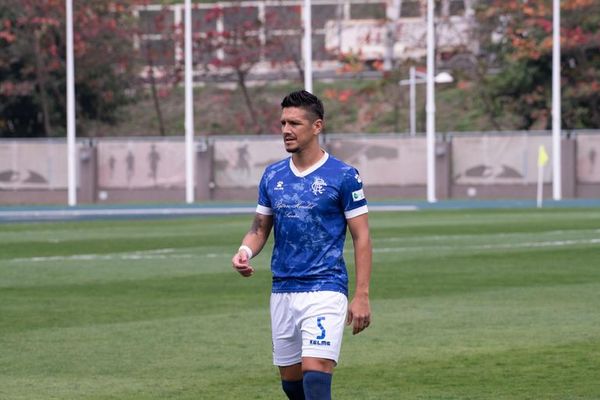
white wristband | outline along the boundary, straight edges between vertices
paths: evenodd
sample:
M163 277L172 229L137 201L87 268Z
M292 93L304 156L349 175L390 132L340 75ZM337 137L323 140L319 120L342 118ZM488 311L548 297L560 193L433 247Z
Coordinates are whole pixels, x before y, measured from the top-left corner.
M245 245L241 245L238 250L238 252L242 250L243 250L247 253L248 257L248 259L251 259L253 257L253 253L250 247Z

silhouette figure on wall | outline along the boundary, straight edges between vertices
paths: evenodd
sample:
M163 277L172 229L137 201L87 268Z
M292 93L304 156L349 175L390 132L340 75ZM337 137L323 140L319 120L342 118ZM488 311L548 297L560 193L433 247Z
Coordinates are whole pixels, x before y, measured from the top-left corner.
M150 167L150 174L149 176L153 179L155 186L156 184L158 170L158 166L160 159L160 155L156 148L154 144L151 146L151 150L148 155L148 159Z
M126 157L126 173L127 183L129 184L132 178L135 173L135 157L131 151L132 150L129 150Z
M115 158L112 154L109 159L109 164L110 176L111 180L114 176L114 172L115 170L116 160Z
M249 156L248 145L244 145L242 146L237 148L238 156L237 160L236 167L240 170L246 175L250 175L250 167Z

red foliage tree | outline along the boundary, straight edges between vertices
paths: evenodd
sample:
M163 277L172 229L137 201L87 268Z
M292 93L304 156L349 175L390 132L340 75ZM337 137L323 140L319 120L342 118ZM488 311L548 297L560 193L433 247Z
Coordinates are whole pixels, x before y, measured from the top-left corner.
M64 133L65 105L65 3L61 0L4 0L0 6L0 104L0 134L7 136L50 136ZM129 5L127 1L92 0L84 2L75 2L74 17L74 47L76 68L77 104L79 117L107 121L115 121L119 106L127 101L126 90L130 85L133 70L130 64L131 41Z
M259 15L258 7L245 5L239 1L225 8L217 6L205 12L202 18L194 28L195 32L199 31L203 34L196 39L194 44L195 58L203 67L206 73L215 80L234 80L241 92L251 124L250 131L260 133L271 130L270 124L263 118L264 110L257 111L255 97L250 93L249 86L250 73L259 65L271 71L265 71L275 77L273 67L277 65L291 65L297 68L301 76L299 39L297 44L287 36L277 35L273 33L278 28L284 27L290 29L275 11L266 11L264 16ZM223 29L216 29L216 20L222 21ZM301 30L298 25L298 34L290 38L300 38ZM301 8L293 6L293 11L299 14Z
M487 7L482 7L480 11L480 23L494 28L493 40L487 43L487 50L497 55L501 72L488 79L488 96L496 100L497 113L507 110L522 116L519 127L527 129L534 127L547 128L551 127L551 112L552 0L539 1L495 0ZM595 0L563 0L561 4L561 60L563 125L566 129L600 127L600 33L598 29L600 22L600 7Z

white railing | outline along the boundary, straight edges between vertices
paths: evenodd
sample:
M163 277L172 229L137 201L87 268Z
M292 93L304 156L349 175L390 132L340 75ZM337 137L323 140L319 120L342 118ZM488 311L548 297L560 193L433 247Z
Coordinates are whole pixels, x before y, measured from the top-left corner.
M410 32L415 27L420 29L425 26L424 2L419 0L414 1L400 0L312 0L312 15L313 59L318 68L329 70L337 68L340 64L336 61L340 55L351 52L359 54L365 61L383 57L386 46L391 46L393 59L422 56L414 34ZM193 14L196 22L212 10L224 10L231 8L257 9L251 14L256 17L257 29L247 33L257 35L262 49L266 46L268 37L286 38L295 57L301 58L300 40L292 40L302 36L301 10L303 6L302 0L284 0L278 1L265 0L257 1L203 3L195 4ZM476 50L468 28L472 25L473 7L473 0L443 0L438 11L438 21L437 34L441 43L448 43L448 47L466 48L470 51ZM184 10L184 4L164 5L148 5L135 8L134 14L143 23L145 18L152 18L156 13L167 12L168 23L174 26L181 26ZM195 41L206 38L207 30L222 33L228 31L231 25L227 20L225 11L214 14L209 29L197 29L193 34ZM278 69L295 68L292 59L287 64L261 50L260 59L255 72L268 72L272 70L275 61ZM153 23L147 23L147 30L136 37L135 42L138 49L142 42L155 42L165 40L166 32L158 32L150 28ZM388 37L393 37L394 43L390 44L382 40L377 43L365 43L364 35L352 35L359 27L362 33L365 29L373 31L372 37L385 36L385 29L390 30ZM285 26L269 27L266 16L268 11L277 13L278 8L282 16L293 11L296 16L285 19ZM181 61L183 56L183 43L176 40L173 43L173 63ZM412 6L413 11L408 18L403 16L404 7ZM217 60L222 60L226 57L221 50L217 50L215 56ZM360 49L370 47L369 53ZM456 36L457 28L461 34ZM415 15L414 9L419 10ZM452 6L459 3L459 7ZM160 74L160 67L156 70Z

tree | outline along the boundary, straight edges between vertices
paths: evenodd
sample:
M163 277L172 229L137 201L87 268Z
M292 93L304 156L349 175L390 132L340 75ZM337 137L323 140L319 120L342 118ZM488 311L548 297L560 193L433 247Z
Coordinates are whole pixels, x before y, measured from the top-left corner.
M300 39L301 35L300 18L300 7L290 6L292 14L283 15L273 9L267 11L261 17L257 6L245 6L240 0L225 8L217 6L203 13L203 18L194 28L194 32L201 32L201 36L194 41L194 60L204 68L207 75L215 79L229 80L233 78L241 92L251 124L251 128L244 128L258 134L271 131L272 116L270 111L258 109L262 106L255 101L255 96L250 93L249 85L250 73L259 64L272 69L273 66L287 64L295 66L299 72L298 76L302 79L303 75L300 65ZM284 36L276 33L279 30L288 29L294 22L298 22L298 33ZM222 21L223 29L216 29L216 20ZM286 16L287 20L281 18Z
M0 136L55 136L63 134L66 115L65 80L65 5L63 0L36 1L32 0L4 0L0 6ZM74 46L76 69L76 89L78 118L113 122L117 119L119 107L128 101L127 90L131 87L133 68L129 61L131 52L131 15L128 11L128 1L93 0L84 2L75 2L74 19Z
M160 11L147 12L148 17L138 20L138 29L136 33L140 38L140 61L143 65L142 74L145 83L149 85L153 104L157 117L160 136L166 136L166 129L160 100L167 98L171 92L183 79L183 58L175 58L175 45L183 49L183 23L175 24L172 12L168 7L164 6ZM160 40L151 40L142 38L142 34L160 34Z
M525 129L539 128L546 129L551 128L552 1L492 0L481 6L478 13L480 29L485 32L483 46L484 51L488 56L489 65L500 70L497 74L486 75L481 86L482 96L487 99L488 111L496 118L507 112L520 116L516 128ZM600 127L600 34L597 29L600 23L599 4L593 0L563 0L561 6L561 36L562 124L565 129Z
M245 7L240 3L233 6L225 8L217 6L205 15L205 22L211 23L220 18L224 20L224 27L223 31L213 30L206 32L204 38L195 42L195 49L198 59L202 59L202 53L211 55L205 62L205 67L215 69L220 73L233 75L242 93L252 125L252 130L259 134L262 128L249 92L247 79L251 70L260 60L262 48L259 33L263 22L259 19L257 7Z

